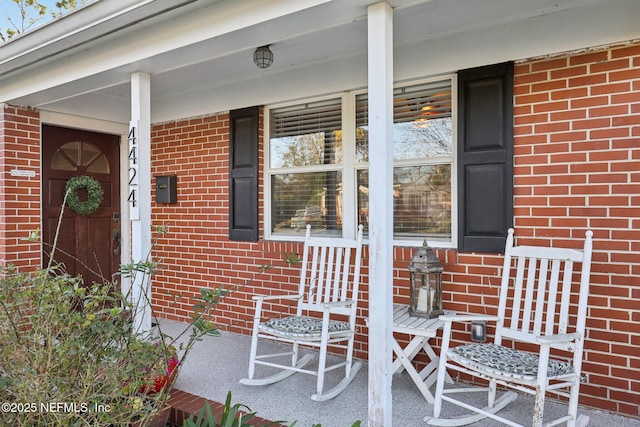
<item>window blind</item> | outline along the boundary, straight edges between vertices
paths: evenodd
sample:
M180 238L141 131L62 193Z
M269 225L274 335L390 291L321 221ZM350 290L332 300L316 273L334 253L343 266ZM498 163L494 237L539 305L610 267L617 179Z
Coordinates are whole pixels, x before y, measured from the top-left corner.
M296 136L310 134L325 131L333 131L341 129L341 114L341 101L339 98L324 101L308 103L271 110L270 115L270 135L272 139L290 136Z
M394 123L398 123L437 119L451 116L452 107L451 90L449 81L443 82L435 82L405 87L397 88L394 91ZM357 96L356 101L356 127L366 127L368 124L368 94L362 94Z

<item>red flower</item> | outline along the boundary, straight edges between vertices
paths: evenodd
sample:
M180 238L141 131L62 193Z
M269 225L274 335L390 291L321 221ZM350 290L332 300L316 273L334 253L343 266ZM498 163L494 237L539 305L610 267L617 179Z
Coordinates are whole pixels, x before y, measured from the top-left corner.
M153 382L153 386L149 387L144 385L140 388L142 393L152 394L159 393L165 387L167 383L171 384L174 380L177 373L176 369L179 365L179 361L177 357L173 356L169 359L164 375L158 375L154 378Z

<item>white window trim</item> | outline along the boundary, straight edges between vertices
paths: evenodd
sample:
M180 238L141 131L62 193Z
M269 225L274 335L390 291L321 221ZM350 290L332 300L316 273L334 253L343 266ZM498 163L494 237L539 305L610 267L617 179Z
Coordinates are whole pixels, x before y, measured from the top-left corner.
M309 98L271 105L264 108L264 168L263 172L264 222L264 239L270 241L303 241L303 236L280 234L273 234L271 230L271 175L285 172L290 168L282 168L270 169L270 110L308 102L314 102L341 97L342 103L342 113L343 147L354 147L356 110L355 101L357 95L366 93L366 89L351 91L319 97ZM442 164L445 159L451 161L451 217L452 223L450 239L427 239L429 246L444 248L456 248L458 239L458 181L457 176L458 138L458 125L457 120L452 120L452 131L453 147L451 156L444 156L435 158L431 161L402 160L394 161L393 166L414 165ZM368 168L368 163L356 163L355 150L351 149L347 150L343 149L342 175L344 195L351 195L343 198L343 223L342 236L346 238L355 238L356 228L357 197L351 197L355 192L357 170ZM404 81L395 84L393 88L447 80L451 81L452 105L452 112L457 111L457 73L423 79ZM415 238L394 238L394 246L409 247L421 247L425 239L417 237ZM296 171L307 172L314 172L326 170L335 170L335 165L315 165L296 168ZM352 189L348 193L345 189ZM364 243L369 243L367 238Z

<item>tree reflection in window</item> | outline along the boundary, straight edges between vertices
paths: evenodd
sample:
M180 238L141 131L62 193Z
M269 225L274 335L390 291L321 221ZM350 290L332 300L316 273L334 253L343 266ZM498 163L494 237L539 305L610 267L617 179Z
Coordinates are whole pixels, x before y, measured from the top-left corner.
M367 232L369 219L369 193L377 190L369 187L369 152L368 93L348 93L343 96L277 107L268 110L269 126L267 181L270 185L270 230L275 234L298 234L305 224L312 224L319 233L338 234L344 225L363 224ZM431 238L446 242L452 239L452 174L454 155L454 115L451 78L437 80L396 87L394 91L393 150L394 184L393 210L394 218L394 238L405 240ZM342 123L351 117L355 118L355 123ZM344 218L345 213L357 218ZM349 129L348 133L343 134L343 129Z
M311 225L315 233L336 234L341 232L342 222L342 164L343 160L341 120L341 98L335 98L327 100L280 108L270 111L269 165L273 173L270 179L272 199L271 206L271 230L278 233L291 234L300 233L307 225Z

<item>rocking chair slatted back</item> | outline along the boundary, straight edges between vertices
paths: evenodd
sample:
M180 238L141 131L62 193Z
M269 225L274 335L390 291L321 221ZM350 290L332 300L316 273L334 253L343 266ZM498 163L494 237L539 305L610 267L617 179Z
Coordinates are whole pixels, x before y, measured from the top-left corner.
M549 392L568 399L567 414L553 420L545 420L547 426L565 423L569 427L585 427L589 417L577 415L589 288L593 232L586 231L583 249L522 246L514 247L514 229L509 229L506 243L498 311L496 316L466 314L468 315L441 316L444 326L434 403L433 416L425 419L430 425L445 426L467 425L489 417L511 426L523 426L497 414L518 396L514 391L508 391L497 398L497 385L534 395L532 427L543 427L545 400ZM449 347L454 323L465 323L475 321L496 321L495 342L485 344L473 343ZM444 387L446 370L461 372L489 382L488 387ZM474 412L473 414L451 418L441 417L442 402L448 402ZM455 397L470 391L483 391L487 393L487 406L481 407ZM508 339L508 343L502 344L503 339Z
M299 288L299 294L303 296L302 300L297 309L297 315L301 315L303 311L322 312L325 304L344 302L358 299L360 270L360 262L352 264L352 256L357 260L361 259L361 246L355 241L338 238L310 237L310 228L307 228L307 249L303 255ZM354 306L342 306L336 305L330 312L351 316L355 316ZM359 230L360 235L363 230Z
M584 332L587 304L591 250L581 250L526 246L513 247L513 233L511 229L508 235L503 268L508 272L515 264L515 277L503 273L498 312L500 318L496 330L496 344L500 344L503 337L510 338L525 342L536 343L536 337L578 332L582 337ZM583 267L581 271L578 301L571 301L574 263L581 263ZM574 351L572 342L564 345L552 345L552 347L568 351Z
M297 294L253 296L256 304L250 354L248 378L242 379L241 383L248 385L267 385L283 380L296 373L303 373L316 376L316 394L312 395L312 399L318 401L328 400L340 394L355 377L362 365L362 361L356 361L353 357L360 275L363 229L360 224L356 240L311 236L311 227L307 226ZM285 301L297 301L296 315L263 321L263 302L268 301ZM291 345L291 351L270 353L257 350L260 341L275 341ZM325 373L344 367L344 377L328 391L324 389ZM276 372L261 378L255 378L256 366L276 367ZM301 354L300 348L319 349L318 362L315 367L306 365L315 357L313 353ZM337 361L328 361L327 354L330 345L332 349L343 349L344 359L337 355Z

